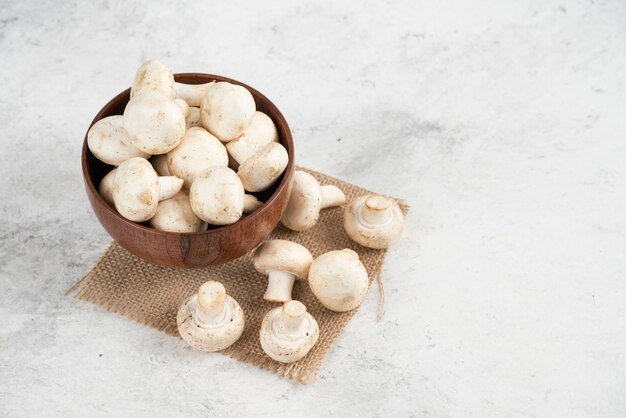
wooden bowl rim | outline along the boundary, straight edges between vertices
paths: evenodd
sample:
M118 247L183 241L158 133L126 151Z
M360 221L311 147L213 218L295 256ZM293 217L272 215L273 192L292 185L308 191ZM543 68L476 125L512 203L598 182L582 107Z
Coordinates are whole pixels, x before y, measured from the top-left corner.
M263 204L259 209L230 225L217 226L216 228L205 231L186 233L162 231L131 221L125 218L107 204L95 188L87 167L87 157L90 152L87 145L87 135L90 129L98 120L102 119L104 113L115 103L130 93L130 88L123 91L107 102L96 115L88 127L84 138L81 156L83 178L91 194L95 196L96 201L128 227L154 234L173 237L180 236L208 236L228 233L230 229L238 228L246 222L253 222L256 218L261 217L278 197L282 191L286 189L294 171L294 147L292 135L287 121L275 104L264 95L255 89L242 82L219 75L200 73L178 73L173 75L176 81L181 78L195 78L197 83L185 83L189 84L201 84L213 81L225 81L242 86L249 90L253 96L265 101L271 110L270 117L278 119L286 129L285 138L280 137L288 153L288 164L285 170L281 181L274 192Z

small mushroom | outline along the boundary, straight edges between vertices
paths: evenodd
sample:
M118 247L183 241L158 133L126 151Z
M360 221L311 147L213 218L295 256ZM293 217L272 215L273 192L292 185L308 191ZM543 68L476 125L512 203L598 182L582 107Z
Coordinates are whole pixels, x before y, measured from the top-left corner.
M319 336L319 327L316 321L306 310L306 306L300 302L293 300L269 311L264 318L260 330L260 341L263 351L274 360L283 363L291 363L304 358L316 343Z
M178 103L170 97L160 93L151 91L146 91L134 96L128 103L124 111L124 127L128 133L130 143L141 150L150 154L163 154L175 148L180 142L185 131L185 116Z
M115 208L115 205L113 197L113 192L115 181L115 176L118 169L113 169L101 180L98 191L100 195L105 201L111 207Z
M228 142L240 136L243 132L250 124L256 110L256 106L253 97L249 91L244 87L226 82L217 82L208 88L202 100L200 107L200 119L202 126L218 138L223 142Z
M98 159L108 164L117 166L128 159L134 157L148 158L150 154L143 151L130 144L128 135L123 125L123 116L119 115L104 118L96 122L89 130L87 137L87 143L90 150Z
M236 173L227 167L212 167L196 177L191 186L189 196L192 209L196 215L206 222L213 225L225 225L234 223L241 218L243 212L244 202L244 191L242 183Z
M256 111L250 124L243 132L240 137L227 143L226 147L229 154L237 164L241 164L257 152L272 142L278 142L278 132L271 118L262 112Z
M216 82L194 85L175 82L172 72L164 65L158 61L154 60L150 60L143 63L136 72L131 88L131 98L146 91L157 92L167 95L169 97L184 100L190 106L200 106L201 101L209 87Z
M244 197L244 202L243 213L245 214L249 214L255 211L260 208L263 204L263 202L259 201L256 197L256 196L249 194L245 194Z
M186 116L185 120L186 124L186 129L189 129L193 127L199 127L201 126L200 119L200 108L198 107L189 107L189 114Z
M313 227L318 221L320 210L325 208L342 205L346 202L346 198L344 194L338 187L331 185L320 186L319 182L311 175L302 171L295 171L294 178L293 187L287 207L281 219L281 223L288 228L295 231L304 231Z
M241 179L245 189L250 192L258 192L266 190L277 180L287 167L289 158L286 150L280 143L272 142L246 160L239 167L237 173Z
M396 202L392 199L381 195L366 195L355 198L345 209L344 214L344 228L349 237L354 241L366 247L376 249L384 249L396 243L402 235L403 231L403 214Z
M170 176L171 174L167 165L167 154L160 154L152 157L150 161L152 166L159 176Z
M227 295L224 286L218 281L208 281L199 288L198 293L193 295L184 301L178 310L177 319L177 326L182 339L193 347L201 351L212 352L223 350L234 344L242 334L245 322L244 314L239 304L231 296Z
M170 173L184 180L184 187L189 189L195 178L200 174L210 168L219 166L223 167L227 167L228 163L228 156L224 145L214 136L201 127L193 127L186 131L179 145L167 154L167 163Z
M149 221L149 225L156 229L169 232L188 233L199 232L204 227L204 223L192 210L187 193L181 190L174 197L159 202L155 215Z
M316 298L328 309L338 312L347 312L359 306L364 298L369 286L368 274L357 253L349 249L328 252L317 257L310 266L308 278L309 285Z
M123 162L116 170L113 192L113 199L117 210L124 218L137 222L143 222L149 220L156 212L159 201L171 198L179 192L183 185L183 180L173 176L158 176L148 161L142 158L136 157Z
M285 302L291 300L291 294L295 279L306 280L308 273L309 267L313 259L311 254L308 249L297 243L285 240L270 240L262 243L255 251L252 259L255 269L260 273L268 276L268 286L263 298L266 300L274 302Z

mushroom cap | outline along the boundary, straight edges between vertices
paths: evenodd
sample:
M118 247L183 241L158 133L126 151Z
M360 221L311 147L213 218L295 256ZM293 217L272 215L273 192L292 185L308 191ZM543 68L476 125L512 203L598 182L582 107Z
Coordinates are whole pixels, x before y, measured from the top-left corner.
M246 160L239 167L237 173L241 179L245 189L251 192L258 192L266 190L277 180L287 167L289 158L286 150L280 143L272 142Z
M178 310L177 319L177 324L179 332L182 338L193 347L201 351L212 352L223 350L235 343L242 335L245 323L245 319L244 314L239 304L230 296L226 295L224 299L224 316L215 323L203 325L199 323L195 317L194 312L198 304L198 292L185 300Z
M186 125L186 129L188 129L194 127L201 126L200 121L200 108L198 107L189 107L189 114L185 117Z
M212 225L225 225L234 223L241 218L243 212L244 200L244 191L242 183L236 173L227 167L212 167L196 177L191 187L189 196L191 205L194 212L203 220Z
M271 271L281 271L290 273L301 279L306 279L308 275L309 267L313 259L312 255L307 248L297 243L285 240L270 240L262 243L255 251L253 257L253 263L256 270L260 273L266 275Z
M219 166L224 167L228 167L228 156L224 145L214 136L201 127L194 127L187 130L183 136L179 145L167 154L167 164L171 174L184 180L184 187L189 189L195 178L209 168Z
M318 220L323 198L321 186L317 180L311 175L303 171L296 170L294 174L293 188L289 199L287 207L281 219L281 223L291 230L298 231L304 231L309 229L315 225Z
M113 169L101 180L98 191L101 196L109 206L115 208L115 205L113 197L113 191L115 183L115 176L118 169Z
M145 62L138 68L131 86L131 91L130 95L131 99L137 95L146 92L157 92L172 98L175 98L174 79L172 72L160 62L155 60L150 60Z
M151 154L162 154L170 151L179 144L185 131L185 117L175 100L161 93L151 91L147 91L133 97L128 103L124 111L124 126L129 136L130 143L141 150Z
M241 164L247 159L271 142L278 142L278 132L276 127L271 118L263 112L256 111L250 124L238 138L227 143L226 147L228 152L237 163Z
M123 116L119 115L114 115L102 119L96 122L88 131L87 140L88 146L91 152L100 160L108 164L117 166L128 159L134 157L148 158L150 154L143 151L130 144L128 135L123 124Z
M193 212L187 193L184 191L180 191L174 197L159 202L154 216L149 221L150 226L156 229L164 231L183 233L188 233L199 232L203 225L203 221Z
M349 237L354 241L366 247L376 249L384 249L396 243L402 235L404 228L404 217L402 212L395 200L383 196L373 195L364 195L354 199L345 207L344 214L344 228ZM378 212L385 221L378 224L374 224L364 219L364 211Z
M159 199L159 186L158 177L151 165L146 159L136 157L128 160L121 164L117 169L115 177L115 184L113 190L113 197L117 211L125 218L137 222L144 222L151 218L156 212Z
M364 298L369 286L369 281L367 271L359 259L357 253L349 249L328 252L317 257L311 264L308 280L310 288L316 297L326 308L338 312L345 312L358 307Z
M267 313L262 322L260 332L260 341L263 351L274 360L284 363L291 363L299 360L306 356L311 349L317 342L319 335L319 327L315 319L307 312L302 312L302 310L306 311L306 307L301 303L297 301L289 301L282 306L272 309ZM304 324L296 333L289 333L281 325L281 317L284 310L288 311L286 315L295 315L302 316Z
M228 142L240 136L244 130L250 125L256 110L256 105L253 97L249 91L244 87L226 82L217 82L209 87L201 102L200 111L200 120L203 127L204 127L223 142Z

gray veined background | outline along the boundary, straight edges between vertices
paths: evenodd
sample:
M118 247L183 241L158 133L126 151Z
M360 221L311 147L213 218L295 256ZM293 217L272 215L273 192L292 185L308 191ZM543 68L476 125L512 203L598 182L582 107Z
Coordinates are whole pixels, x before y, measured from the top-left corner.
M626 3L618 1L403 1L149 2L102 1L82 2L0 0L0 318L0 416L249 416L259 413L275 416L512 416L616 417L626 415L626 164L626 25ZM141 61L158 58L176 72L200 71L225 75L255 86L277 104L293 128L299 163L371 189L405 198L412 206L405 237L390 253L383 273L387 294L387 313L382 323L375 322L379 289L372 287L361 310L331 352L315 384L305 388L224 356L197 353L177 340L62 295L96 261L110 240L91 213L82 185L79 155L83 134L96 111L115 94L128 86Z

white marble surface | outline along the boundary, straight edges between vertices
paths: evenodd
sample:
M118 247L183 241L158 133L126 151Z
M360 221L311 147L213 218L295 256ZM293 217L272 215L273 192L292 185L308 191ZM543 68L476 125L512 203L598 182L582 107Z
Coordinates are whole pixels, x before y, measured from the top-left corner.
M296 2L102 1L78 2L0 0L0 192L0 416L209 416L466 417L616 417L626 415L626 140L626 3L618 1L500 1ZM388 298L385 320L375 323L378 289L371 289L364 305L330 353L316 383L305 387L219 355L207 355L191 350L180 341L62 294L94 264L110 240L91 212L82 185L79 155L83 135L95 112L113 95L128 86L135 68L147 58L159 58L176 72L197 71L227 75L259 88L279 106L294 130L299 163L408 200L412 206L405 238L390 254L383 272Z

